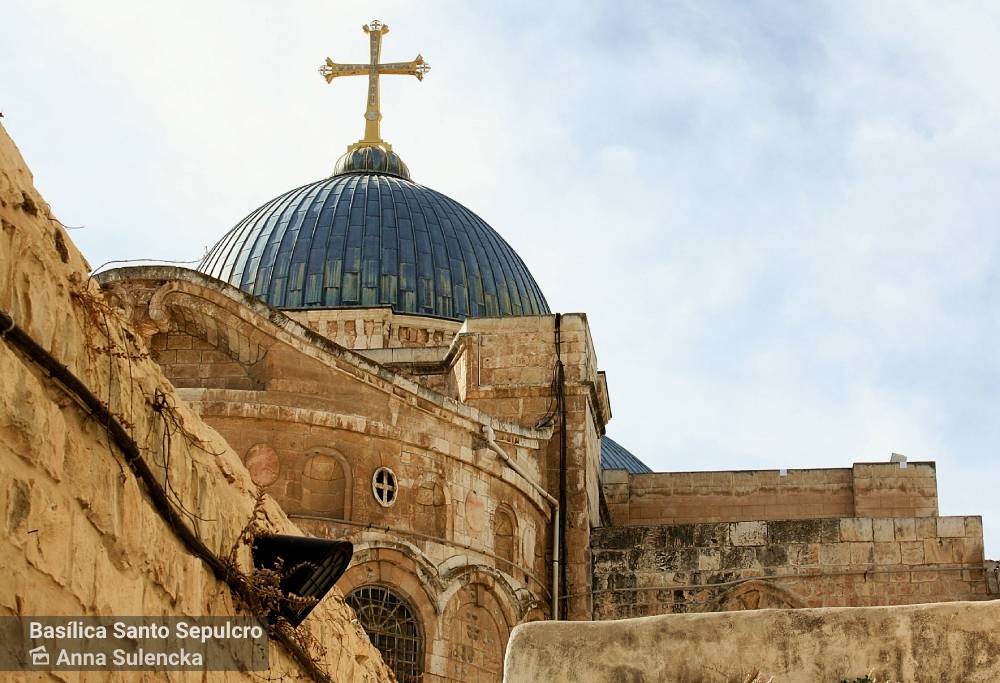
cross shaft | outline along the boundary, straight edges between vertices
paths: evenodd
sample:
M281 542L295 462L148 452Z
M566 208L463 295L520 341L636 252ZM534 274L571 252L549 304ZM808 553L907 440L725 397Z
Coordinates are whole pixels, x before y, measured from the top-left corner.
M380 91L379 76L384 75L412 75L421 81L430 68L421 55L409 62L380 63L382 38L389 30L389 26L375 19L363 27L370 40L370 61L366 64L337 64L328 57L319 70L329 84L337 77L367 75L369 80L365 121L365 133L363 139L348 147L349 151L358 147L375 145L391 151L391 146L381 138L380 127L382 116L380 109Z

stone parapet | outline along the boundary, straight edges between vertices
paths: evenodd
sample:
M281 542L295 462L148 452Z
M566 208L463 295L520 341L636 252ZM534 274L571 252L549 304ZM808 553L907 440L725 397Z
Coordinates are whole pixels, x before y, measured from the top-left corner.
M936 468L934 462L916 462L902 466L898 463L859 463L850 468L685 472L634 474L606 471L603 476L603 487L612 519L616 525L643 525L663 523L862 517L924 517L937 515Z
M945 604L841 609L767 610L713 614L673 615L595 623L541 623L521 625L513 632L506 655L505 682L570 681L577 683L603 683L609 681L669 681L673 683L703 683L707 681L773 681L777 683L818 683L860 680L870 674L873 680L921 683L992 683L1000 679L1000 603L952 603Z
M629 527L605 527L592 532L594 617L604 619L678 612L718 611L765 607L823 607L877 605L987 599L987 578L984 563L981 517L920 517L916 518L853 518L802 520L770 520Z

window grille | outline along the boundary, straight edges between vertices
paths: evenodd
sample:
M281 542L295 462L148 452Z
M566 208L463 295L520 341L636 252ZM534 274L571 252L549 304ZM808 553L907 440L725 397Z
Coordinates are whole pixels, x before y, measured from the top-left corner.
M388 666L393 670L399 683L420 683L423 666L423 633L412 609L405 600L387 588L380 586L364 586L353 591L346 597L346 602L356 613L360 623L375 647L379 650Z

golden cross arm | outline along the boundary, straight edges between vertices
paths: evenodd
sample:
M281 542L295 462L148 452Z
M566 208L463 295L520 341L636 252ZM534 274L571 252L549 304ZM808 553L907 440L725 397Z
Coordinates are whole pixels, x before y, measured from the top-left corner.
M418 80L422 80L424 75L428 73L431 69L430 65L426 63L420 54L413 61L398 63L387 63L378 65L378 70L380 74L412 75L417 77Z
M387 74L396 75L414 75L420 80L431 70L430 65L423 59L422 55L418 55L415 59L409 62L404 62L377 64L375 68L379 75ZM329 84L336 77L367 75L371 74L372 64L338 64L327 58L324 64L320 67L319 71Z
M371 68L369 64L338 64L327 58L324 64L320 67L319 71L329 84L334 78L345 76L368 75Z

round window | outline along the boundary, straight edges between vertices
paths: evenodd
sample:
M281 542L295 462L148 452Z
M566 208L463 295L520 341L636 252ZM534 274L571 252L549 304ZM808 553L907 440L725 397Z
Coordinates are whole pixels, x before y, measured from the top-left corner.
M372 479L372 488L374 496L378 503L384 507L390 507L395 503L398 491L398 486L396 476L390 468L382 467L376 470Z

